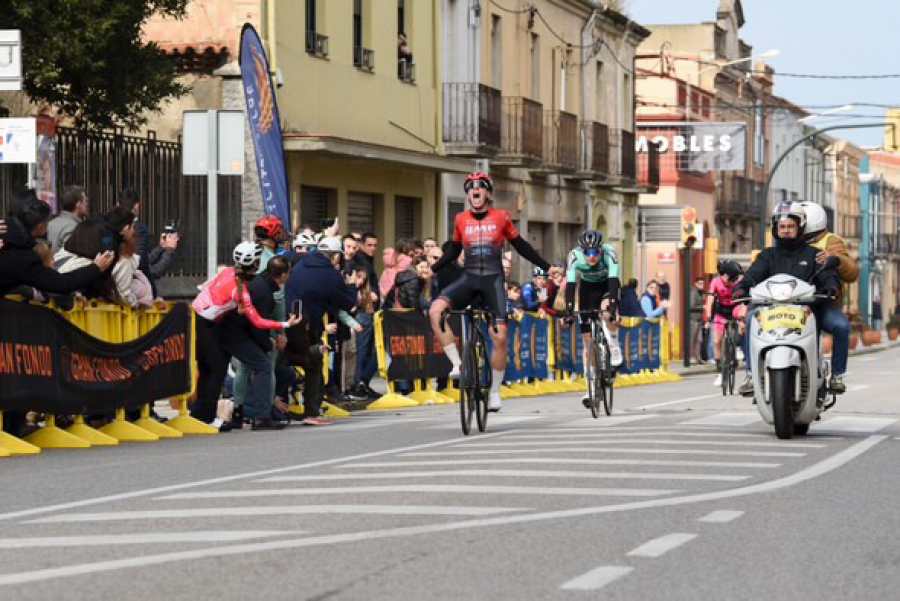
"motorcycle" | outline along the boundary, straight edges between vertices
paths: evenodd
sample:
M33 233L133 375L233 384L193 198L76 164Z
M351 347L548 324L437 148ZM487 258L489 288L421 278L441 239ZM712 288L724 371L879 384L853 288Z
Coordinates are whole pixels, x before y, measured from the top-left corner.
M789 439L796 435L806 435L812 422L816 421L822 412L833 407L837 396L829 390L830 363L823 355L812 305L818 301L831 298L817 293L814 286L794 276L783 274L773 276L751 289L749 298L753 312L749 325L749 344L755 403L763 421L774 426L778 439Z

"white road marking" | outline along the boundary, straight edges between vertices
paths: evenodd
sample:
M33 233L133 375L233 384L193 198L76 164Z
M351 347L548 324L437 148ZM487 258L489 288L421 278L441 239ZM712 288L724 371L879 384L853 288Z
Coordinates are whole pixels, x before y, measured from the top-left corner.
M216 517L250 516L255 517L276 515L343 514L379 515L475 516L526 510L524 508L504 507L449 506L427 505L315 505L220 507L152 510L116 511L109 512L64 514L31 520L24 522L29 524L98 522L136 520L173 519Z
M687 425L704 425L727 426L742 426L751 424L762 421L758 413L743 412L741 413L719 413L701 418L683 422L680 424Z
M549 430L538 429L518 430L509 432L505 439L516 439L522 436L538 436L549 439L557 438L564 439L570 439L574 437L599 437L612 439L631 436L668 436L706 438L725 438L772 439L772 434L756 433L704 431L691 431L650 429L646 430L635 428L620 428L598 431L594 428L589 429L573 428L569 431ZM550 432L552 433L538 434L542 432Z
M864 384L855 384L857 385L852 385L847 388L848 392L858 392L870 388L870 385Z
M574 458L563 457L521 457L517 458L493 458L489 459L435 460L400 462L388 462L349 464L336 466L340 468L352 468L426 466L517 464L515 463L562 465L566 464L583 465L630 465L653 466L702 467L774 468L781 467L781 463L672 460L609 459ZM437 457L450 456L478 456L488 454L506 454L546 452L532 449L524 450L520 449L508 451L464 451L432 454L424 453L410 453L402 456L406 457L431 456Z
M480 447L487 446L523 446L546 447L580 444L586 445L585 451L588 451L591 445L614 444L618 445L631 444L643 444L648 445L663 444L677 446L689 446L693 445L702 446L753 447L784 448L798 448L813 449L824 448L826 444L799 442L777 442L770 440L748 441L715 441L693 440L655 439L615 439L609 440L603 437L596 439L578 436L573 436L565 441L547 441L539 440L531 441L530 437L509 437L510 442L480 443L459 443L454 448Z
M635 568L623 566L600 566L561 585L561 590L597 590L632 572Z
M721 393L713 393L715 394L710 394L698 396L675 400L663 402L644 405L633 408L636 410L645 410L685 403L714 398L721 398Z
M202 559L291 550L316 546L434 534L469 529L570 518L660 507L684 505L740 497L783 489L819 477L843 466L888 438L883 435L873 435L804 469L784 477L743 487L663 499L645 500L619 504L467 520L447 523L405 527L340 534L224 546L79 564L0 575L0 586L14 585L118 570ZM222 507L209 510L219 515Z
M407 478L456 476L479 477L545 478L602 479L688 480L734 482L749 479L747 475L679 473L629 472L600 472L565 470L488 469L458 469L454 470L362 473L357 473L293 476L282 476L263 479L258 482L302 482L309 481L403 479Z
M813 423L812 428L817 432L840 433L865 433L869 434L877 432L898 422L896 418L885 418L842 416L836 416L817 423Z
M672 533L649 541L627 553L627 556L649 558L658 558L666 553L679 547L696 538L697 534L683 533Z
M585 454L589 453L596 454L612 453L621 454L675 454L728 456L773 457L805 457L806 453L771 451L742 451L699 449L670 449L599 447L573 446L565 448L531 449L527 452L541 453L567 451ZM522 445L514 443L480 443L465 445L469 448L475 448L517 446L535 446L534 444ZM495 451L499 454L517 451ZM485 455L494 451L484 451Z
M455 438L447 440L370 452L277 468L256 471L171 485L157 487L57 504L4 513L0 513L0 521L9 520L52 512L158 494L172 491L231 482L246 479L294 471L338 464L349 461L379 457L405 452L451 445L467 438ZM499 437L502 433L480 434L479 439Z
M492 428L498 426L536 420L545 418L545 416L520 416L508 415L506 416L498 415L496 416L491 416L489 422ZM441 425L431 426L427 429L436 430L459 430L459 424L445 423Z
M618 426L622 424L654 418L659 416L656 414L636 414L634 415L622 415L606 416L599 420L595 420L589 417L582 418L572 422L572 426L560 426L561 429L570 428L579 428L584 423L591 423L593 429L600 427L605 428Z
M301 530L261 531L238 531L197 531L95 535L44 537L0 538L0 549L50 548L78 546L139 545L153 544L232 542L255 539L289 536L307 533Z
M746 512L735 510L716 510L698 519L699 522L710 523L728 523L742 516Z
M376 421L368 420L375 423L350 423L345 425L338 421L334 425L334 427L327 429L330 431L339 432L360 430L380 427L402 425L432 421L427 418L418 418L414 419L407 419L395 421L385 420ZM299 431L299 428L294 431Z
M667 489L608 488L498 486L427 484L407 485L278 489L180 493L159 498L163 500L242 498L341 494L398 493L474 494L556 495L589 496L623 496L646 497L662 496L683 491Z

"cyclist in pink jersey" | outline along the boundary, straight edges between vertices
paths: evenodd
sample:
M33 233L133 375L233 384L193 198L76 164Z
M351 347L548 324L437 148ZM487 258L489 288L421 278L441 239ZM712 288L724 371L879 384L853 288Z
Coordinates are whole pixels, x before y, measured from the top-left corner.
M714 353L717 364L717 369L721 369L722 343L728 321L733 318L733 312L737 306L733 301L733 293L736 285L740 280L743 274L742 268L735 260L720 261L719 270L720 275L712 280L704 310L704 322L713 328ZM717 375L714 386L721 386L721 371Z

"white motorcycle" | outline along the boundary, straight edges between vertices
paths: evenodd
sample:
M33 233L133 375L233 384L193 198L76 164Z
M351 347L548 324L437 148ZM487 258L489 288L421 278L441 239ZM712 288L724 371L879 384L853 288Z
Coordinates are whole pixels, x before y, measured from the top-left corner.
M750 336L749 345L755 402L760 415L766 423L774 425L776 435L781 439L790 439L794 435L806 435L810 425L821 413L834 405L837 397L827 388L830 377L830 362L823 358L812 304L829 297L817 294L814 286L792 275L774 275L750 290L750 301L754 312L746 335Z

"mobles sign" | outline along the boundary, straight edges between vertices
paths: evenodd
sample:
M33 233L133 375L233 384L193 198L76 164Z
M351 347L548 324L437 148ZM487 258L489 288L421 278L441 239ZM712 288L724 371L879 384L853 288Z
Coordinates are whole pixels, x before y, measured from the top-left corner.
M745 165L746 125L741 122L724 122L720 123L702 122L693 123L679 122L640 123L635 143L637 153L646 153L651 142L657 144L660 153L676 152L683 156L676 164L680 170L701 172L735 170L743 170Z

